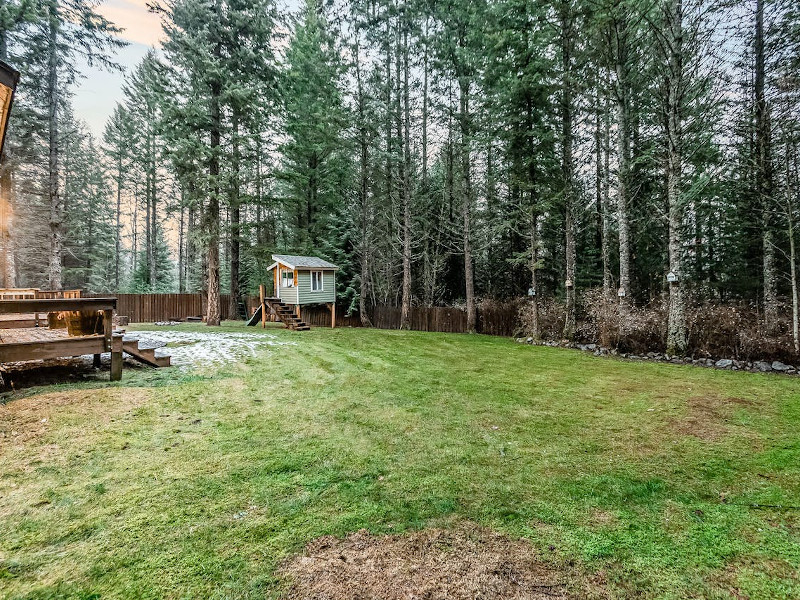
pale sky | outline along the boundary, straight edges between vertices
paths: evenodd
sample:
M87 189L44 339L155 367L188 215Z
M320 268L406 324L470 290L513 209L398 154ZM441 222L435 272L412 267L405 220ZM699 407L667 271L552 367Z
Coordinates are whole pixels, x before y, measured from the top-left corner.
M116 54L115 60L129 70L143 58L149 48L158 45L162 33L159 17L149 12L146 6L146 0L108 0L98 9L104 16L125 30L120 37L131 43ZM116 103L122 99L121 89L124 79L124 73L103 71L84 63L79 66L85 76L74 89L75 94L73 101L76 116L85 121L96 136L100 137L107 120L112 113Z
M122 35L126 40L147 46L158 45L162 34L159 17L147 11L146 0L106 0L98 11L111 21L125 29Z
M162 31L159 17L147 10L147 0L105 0L97 10L120 28L124 29L120 37L129 42L128 46L117 52L114 60L129 71L138 64L151 47L159 48ZM79 61L78 66L85 77L75 86L73 102L76 116L86 122L91 130L97 137L101 136L107 120L111 115L115 106L122 98L122 88L125 73L102 71ZM296 10L302 0L278 0L279 10Z

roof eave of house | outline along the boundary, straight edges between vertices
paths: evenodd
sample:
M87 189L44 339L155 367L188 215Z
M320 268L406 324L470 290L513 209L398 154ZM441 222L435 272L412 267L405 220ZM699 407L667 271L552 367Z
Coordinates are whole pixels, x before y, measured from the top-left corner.
M276 261L276 262L269 266L267 270L271 270L277 267L279 264L293 270L321 270L338 271L339 267L334 265L332 266L317 266L295 265L289 263L283 260L277 259L275 254L271 258Z

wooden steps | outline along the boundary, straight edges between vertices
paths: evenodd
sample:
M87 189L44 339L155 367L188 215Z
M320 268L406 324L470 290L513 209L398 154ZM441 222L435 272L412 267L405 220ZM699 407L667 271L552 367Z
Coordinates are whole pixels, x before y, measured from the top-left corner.
M162 367L169 367L171 363L171 357L167 355L156 355L156 351L158 347L140 347L140 340L131 338L127 339L123 338L123 351L135 359L148 365L159 368Z
M311 329L305 322L298 318L293 310L287 305L277 298L265 298L264 303L270 306L270 307L275 313L280 321L284 323L288 329L298 331L307 331Z

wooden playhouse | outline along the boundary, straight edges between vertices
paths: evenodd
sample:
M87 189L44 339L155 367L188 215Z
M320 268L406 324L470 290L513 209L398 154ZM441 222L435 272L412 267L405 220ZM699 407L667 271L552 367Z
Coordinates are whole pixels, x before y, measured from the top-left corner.
M269 313L273 314L289 328L296 330L308 330L308 326L302 319L301 307L305 305L326 305L331 313L331 327L335 327L336 273L338 266L318 257L311 256L279 255L271 255L275 262L267 269L273 272L273 297L266 296L264 285L261 289L261 305L249 323L253 325L260 319L263 327Z

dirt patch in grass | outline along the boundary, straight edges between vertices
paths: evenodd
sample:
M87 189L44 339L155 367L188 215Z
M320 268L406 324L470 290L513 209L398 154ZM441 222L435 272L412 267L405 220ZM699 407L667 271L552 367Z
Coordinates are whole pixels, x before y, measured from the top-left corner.
M63 418L78 413L95 427L109 422L117 416L141 405L147 401L150 393L146 390L129 389L125 390L92 390L86 389L41 394L10 400L0 405L0 455L6 444L22 444L40 437L59 425Z
M673 430L683 435L692 436L705 441L716 441L729 432L729 421L734 410L738 407L753 406L749 400L738 398L726 398L702 396L688 398L686 412L683 416L672 419L670 425Z
M453 530L429 529L402 535L376 536L362 530L343 539L326 536L309 544L302 555L294 557L283 564L280 571L291 586L283 597L287 600L405 600L411 599L486 600L549 600L593 596L584 589L580 595L575 593L575 575L569 568L559 569L545 562L526 541L513 539L467 523Z

